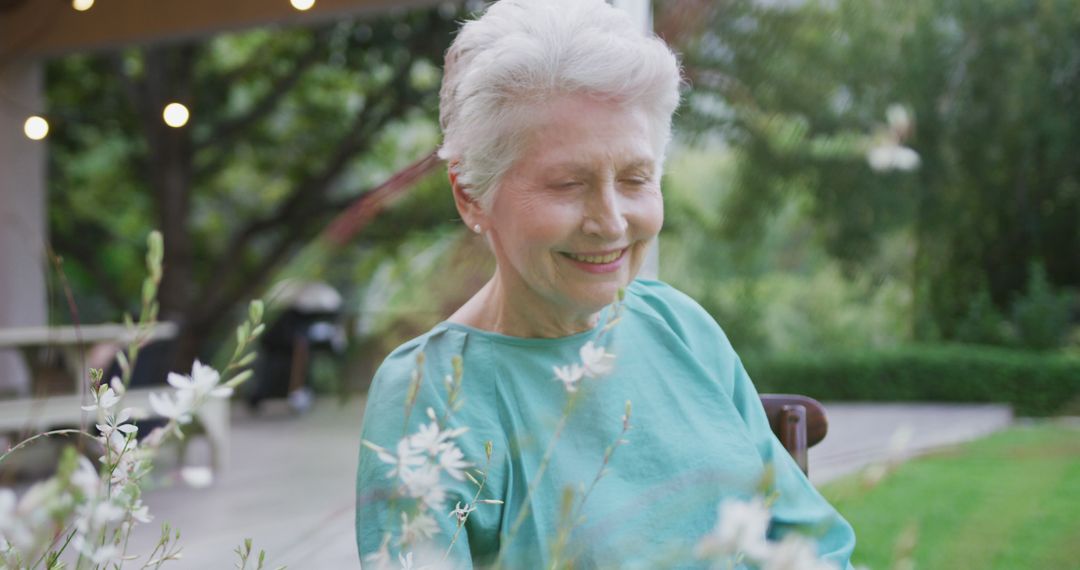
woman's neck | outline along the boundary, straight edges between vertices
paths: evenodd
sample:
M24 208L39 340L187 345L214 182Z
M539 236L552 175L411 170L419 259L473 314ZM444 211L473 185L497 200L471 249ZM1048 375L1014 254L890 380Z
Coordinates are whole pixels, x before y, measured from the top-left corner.
M477 293L449 318L450 321L509 336L528 338L559 338L587 331L595 327L599 318L599 312L577 313L562 311L539 298L536 294L526 288L507 287L497 272Z

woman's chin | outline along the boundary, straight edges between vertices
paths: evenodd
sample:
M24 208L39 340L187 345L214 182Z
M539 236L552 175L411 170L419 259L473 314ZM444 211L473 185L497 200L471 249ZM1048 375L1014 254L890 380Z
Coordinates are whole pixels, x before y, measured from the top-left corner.
M590 283L578 289L573 296L582 309L589 312L598 312L616 300L619 290L625 288L628 284L628 279L612 279L608 281Z

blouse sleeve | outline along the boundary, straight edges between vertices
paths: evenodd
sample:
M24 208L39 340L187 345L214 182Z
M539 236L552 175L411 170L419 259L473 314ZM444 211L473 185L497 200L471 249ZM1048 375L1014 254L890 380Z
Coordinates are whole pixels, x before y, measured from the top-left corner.
M695 353L706 361L710 369L723 372L718 374L748 428L750 436L765 463L774 465L775 489L780 494L772 507L772 521L769 538L776 540L795 530L807 533L817 540L821 557L846 570L851 570L850 558L854 550L855 538L853 528L816 490L772 431L758 393L738 356L722 329L705 310L688 296L661 282L638 282L652 300L651 305Z
M772 464L775 471L775 486L778 496L771 509L773 518L769 533L769 539L778 540L793 530L799 530L817 540L820 556L843 569L851 570L850 559L854 550L855 536L852 527L817 491L772 431L758 394L740 360L736 356L732 397L736 406L750 430L753 439L766 464Z
M482 528L497 526L498 505L479 505L459 533L456 517L451 513L459 503L464 507L472 501L478 488L466 477L458 480L442 469L434 483L443 490L430 498L438 507L425 508L424 518L416 516L417 508L405 508L411 501L398 499L395 494L405 483L391 460L401 452L398 446L404 436L417 433L421 426L433 424L426 411L429 407L440 420L447 409L447 399L442 379L447 368L432 362L434 355L428 354L423 379L407 424L405 417L405 402L418 350L392 354L380 368L369 392L361 435L363 441L379 446L386 453L380 453L367 445L361 445L358 469L355 529L359 555L365 568L400 567L398 556L412 554L414 567L440 562L450 548L447 558L454 568L473 568L473 550L490 548L484 542L489 533L482 532ZM485 464L483 434L473 430L454 438L453 442L472 466L482 468ZM418 538L402 548L402 531L407 519ZM452 430L472 421L451 416L443 430ZM481 499L494 497L489 491L498 488L490 473ZM438 462L421 456L416 463L408 464L406 469L415 473L423 468L421 461ZM418 488L434 486L421 479L415 482Z

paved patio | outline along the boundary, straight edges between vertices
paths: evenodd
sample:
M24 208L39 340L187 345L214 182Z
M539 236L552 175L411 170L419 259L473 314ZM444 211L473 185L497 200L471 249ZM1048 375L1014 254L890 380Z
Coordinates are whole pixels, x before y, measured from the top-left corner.
M184 560L166 566L177 570L231 567L236 558L232 551L247 537L254 539L254 548L267 550L269 568L285 565L292 569L342 569L358 567L353 536L354 479L363 402L357 398L343 406L332 400L318 401L312 412L296 418L282 408L269 410L260 417L251 417L242 407L234 410L230 466L208 489L194 490L180 485L151 491L144 497L156 519L135 535L130 552L147 553L156 539L160 522L167 521L183 531ZM982 436L1008 425L1012 419L1007 407L996 406L841 404L827 404L830 416L830 436L810 453L812 479L819 484L886 458L895 433L908 433L907 446L897 452L904 456ZM210 453L198 442L193 442L189 463L203 461Z

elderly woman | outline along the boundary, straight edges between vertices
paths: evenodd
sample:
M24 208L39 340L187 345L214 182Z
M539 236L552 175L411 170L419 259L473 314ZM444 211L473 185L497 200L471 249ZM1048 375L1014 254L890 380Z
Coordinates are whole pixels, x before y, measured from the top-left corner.
M696 302L661 282L635 279L664 220L660 179L680 82L677 59L661 40L640 33L625 14L600 0L503 0L463 27L447 54L441 98L442 157L447 160L454 199L465 225L487 240L498 266L484 287L447 320L393 352L377 371L368 399L359 468L356 531L363 565L419 565L442 560L451 567L700 567L718 553L743 549L746 561L762 555L765 531L774 540L798 530L813 535L821 558L846 568L855 542L851 528L814 489L772 433L753 384L720 327ZM748 505L741 520L718 521L725 500L751 498L763 492L775 500L764 520ZM747 538L732 543L716 532L717 525L745 526Z

